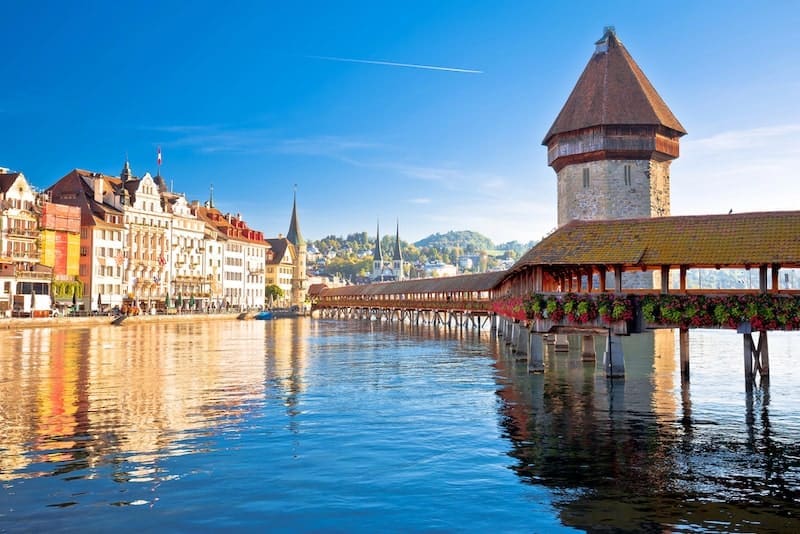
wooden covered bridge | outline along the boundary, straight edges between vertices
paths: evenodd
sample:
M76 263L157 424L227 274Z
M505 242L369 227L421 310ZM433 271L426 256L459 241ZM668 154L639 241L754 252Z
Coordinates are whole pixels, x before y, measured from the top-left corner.
M680 328L681 373L687 378L689 372L688 333L691 328L732 328L743 334L745 374L749 381L758 372L762 377L768 374L767 330L800 330L800 291L781 275L782 270L800 268L800 211L586 221L574 220L559 228L526 253L511 269L501 272L322 289L312 306L324 316L355 318L373 317L394 320L482 326L492 318L492 326L528 353L529 370L542 371L542 334L582 333L587 336L602 334L608 337L604 364L608 376L624 376L624 361L618 336L659 328ZM745 269L759 272L756 286L727 289L704 288L688 289L687 278L696 269ZM751 334L760 332L757 345Z

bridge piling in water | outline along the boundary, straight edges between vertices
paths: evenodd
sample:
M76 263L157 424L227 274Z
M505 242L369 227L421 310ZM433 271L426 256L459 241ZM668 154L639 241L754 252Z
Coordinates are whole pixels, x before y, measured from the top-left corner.
M679 331L680 361L681 379L689 381L690 371L689 330L682 327Z
M622 378L625 374L624 355L621 340L621 336L613 334L609 332L606 342L606 350L604 356L604 366L606 370L606 376L609 378Z
M746 384L749 388L755 380L756 372L761 377L762 381L769 376L769 356L767 331L760 331L757 345L754 341L751 332L743 332L744 358L744 368Z
M528 364L528 373L543 373L544 371L543 357L544 349L544 343L542 335L529 330L527 348Z
M516 360L522 361L527 360L527 356L529 340L529 329L520 323L518 328L517 335L515 339L514 348L514 352L522 356L518 356Z
M582 361L588 362L592 361L596 361L596 351L594 343L594 336L590 334L584 334L582 337L582 348L581 357Z

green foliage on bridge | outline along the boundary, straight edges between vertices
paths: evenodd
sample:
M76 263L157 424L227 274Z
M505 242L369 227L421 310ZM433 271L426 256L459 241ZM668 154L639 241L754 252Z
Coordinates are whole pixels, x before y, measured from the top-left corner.
M800 330L800 295L752 294L722 296L665 294L649 295L626 295L610 293L590 294L567 293L562 295L548 294L533 294L527 297L507 297L493 300L492 311L500 315L517 320L549 320L557 323L564 322L577 325L596 324L598 320L608 324L619 321L634 321L639 315L647 327L714 328L737 328L743 323L749 323L753 330Z

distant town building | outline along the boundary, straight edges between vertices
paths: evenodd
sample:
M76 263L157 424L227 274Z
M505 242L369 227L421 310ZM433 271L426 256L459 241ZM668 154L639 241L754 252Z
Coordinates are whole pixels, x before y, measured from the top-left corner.
M276 238L270 238L266 240L270 247L266 263L266 284L279 286L284 294L283 299L275 304L279 306L296 306L300 308L305 307L308 288L307 261L307 245L300 231L297 209L296 194L295 194L288 232L285 237L280 235Z
M396 229L396 235L392 251L392 255L391 259L385 258L382 250L379 223L378 223L376 235L376 242L373 254L373 269L369 278L372 281L396 281L405 279L405 264L400 246L399 229L399 220Z
M20 315L49 314L52 305L51 286L55 261L55 249L56 226L58 226L59 238L63 239L59 257L65 273L67 269L67 233L75 228L75 222L67 219L75 214L62 206L58 207L59 215L63 215L63 228L55 222L57 206L50 206L47 211L47 228L44 235L44 246L40 220L47 197L34 190L22 173L4 168L0 170L0 311L4 316L15 312ZM53 263L49 265L42 264L43 258L47 264L53 258Z
M458 270L456 266L451 264L446 264L442 262L430 262L423 265L424 277L443 277L454 276L458 274Z

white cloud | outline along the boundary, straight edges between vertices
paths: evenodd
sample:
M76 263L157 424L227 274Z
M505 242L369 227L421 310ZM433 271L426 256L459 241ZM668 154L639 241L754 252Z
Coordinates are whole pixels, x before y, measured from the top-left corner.
M789 148L795 153L800 153L800 145L796 141L796 137L800 132L800 125L789 125L761 127L745 130L737 130L719 133L707 138L694 141L687 139L686 144L690 145L693 149L705 152L717 153L733 151L748 151L765 148L769 150Z
M211 124L207 125L181 125L161 126L150 129L170 134L174 138L163 141L163 146L186 147L205 153L257 154L274 153L329 157L347 161L355 165L360 163L351 159L347 154L354 152L379 148L378 144L341 136L321 136L286 138L280 137L273 129L254 127L243 127L227 125Z
M800 208L800 184L797 180L797 165L800 158L800 145L797 141L800 125L786 125L722 132L703 139L682 141L681 157L673 163L671 175L672 211L674 215L689 214L726 213L731 209L737 212L783 210L792 210Z

